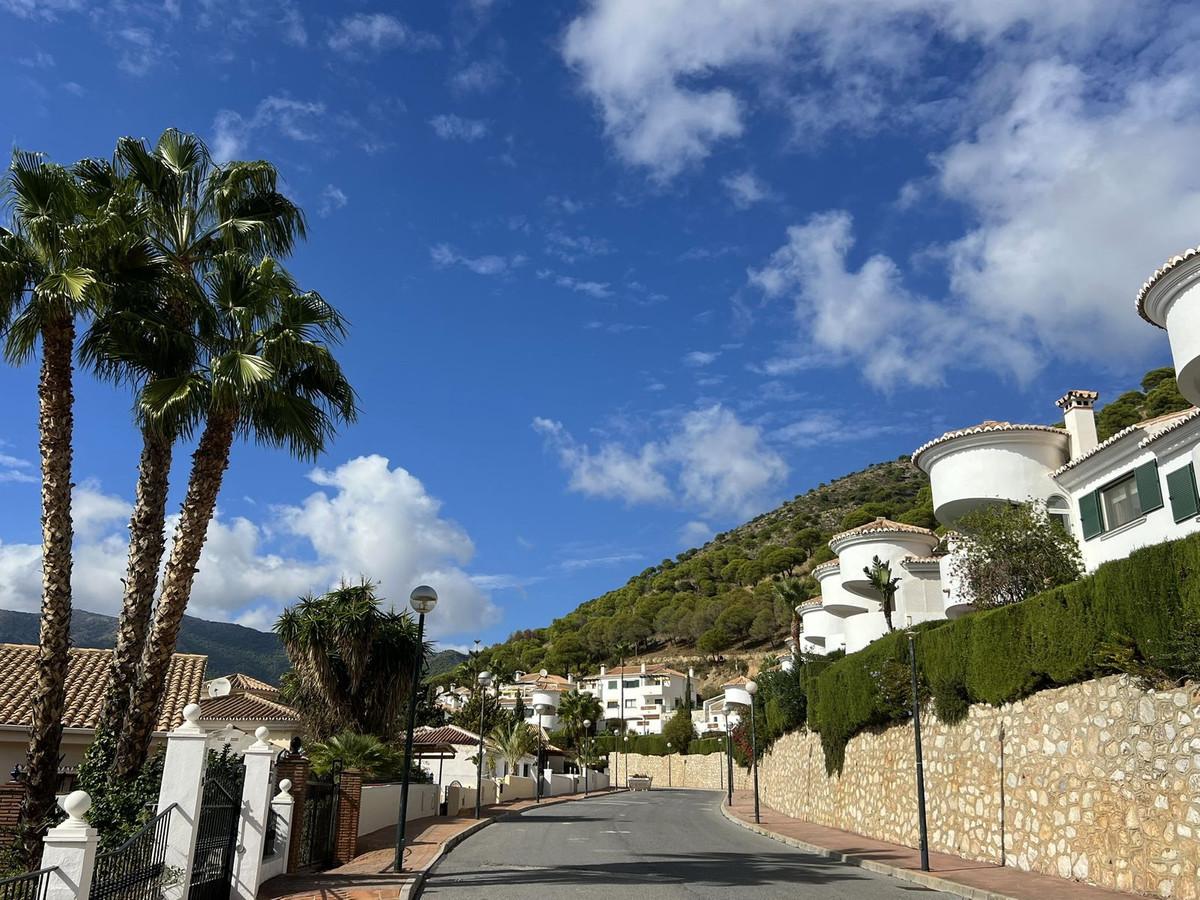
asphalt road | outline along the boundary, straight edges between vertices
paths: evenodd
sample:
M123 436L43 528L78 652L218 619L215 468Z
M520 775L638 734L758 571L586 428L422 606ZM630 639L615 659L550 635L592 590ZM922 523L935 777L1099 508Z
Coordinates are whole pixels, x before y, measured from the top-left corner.
M720 794L695 791L659 791L644 793L625 793L531 810L514 819L498 822L469 838L444 857L427 880L423 896L443 900L478 898L496 900L571 897L611 900L620 897L657 900L742 897L829 900L895 900L901 898L933 899L950 896L808 854L748 831L724 819L719 809Z

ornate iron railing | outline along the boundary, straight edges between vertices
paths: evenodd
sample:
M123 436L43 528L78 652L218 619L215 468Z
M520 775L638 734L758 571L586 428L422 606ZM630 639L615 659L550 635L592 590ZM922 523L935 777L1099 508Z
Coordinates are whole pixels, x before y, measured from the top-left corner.
M0 880L0 900L43 900L47 893L49 885L49 875L56 870L57 866L7 878Z
M173 804L148 822L136 833L118 847L97 855L89 900L103 900L107 898L120 898L124 900L159 900L165 872L165 858L170 822L176 806Z
M264 837L263 854L264 859L269 858L275 855L277 851L277 843L280 817L278 812L272 808L268 813L265 833Z

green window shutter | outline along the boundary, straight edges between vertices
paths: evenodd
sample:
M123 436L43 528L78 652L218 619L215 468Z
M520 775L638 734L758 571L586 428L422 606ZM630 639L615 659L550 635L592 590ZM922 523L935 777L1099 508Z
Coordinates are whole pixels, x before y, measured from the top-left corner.
M1171 507L1175 522L1179 522L1200 514L1200 499L1198 495L1194 467L1190 464L1167 474L1166 481Z
M1079 501L1080 517L1084 538L1091 539L1103 532L1099 491L1095 491L1081 497Z
M1138 467L1135 471L1135 478L1139 504L1142 512L1145 513L1164 507L1159 477L1157 462L1152 461Z

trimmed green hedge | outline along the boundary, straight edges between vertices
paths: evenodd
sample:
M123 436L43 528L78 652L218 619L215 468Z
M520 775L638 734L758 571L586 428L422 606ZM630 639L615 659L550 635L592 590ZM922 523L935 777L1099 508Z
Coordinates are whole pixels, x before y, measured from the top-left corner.
M666 738L661 735L643 735L641 736L630 736L623 749L628 752L646 755L663 756L667 755ZM695 740L689 743L685 753L703 755L724 750L724 740L719 738ZM612 753L615 744L620 744L610 733L595 737L595 745L599 753ZM672 748L674 752L680 752L679 748Z
M687 755L706 755L719 752L724 752L725 746L725 742L723 738L704 738L690 742L687 749Z
M1092 575L1011 606L973 613L957 620L925 623L917 628L920 687L946 722L962 719L971 703L1004 704L1046 688L1079 682L1107 672L1160 670L1173 678L1192 673L1195 663L1180 669L1179 635L1193 633L1200 618L1200 534L1180 540L1144 548L1125 559L1104 564ZM821 737L828 772L841 772L847 742L859 732L904 720L910 715L911 687L906 636L898 631L832 664L807 682L809 727Z

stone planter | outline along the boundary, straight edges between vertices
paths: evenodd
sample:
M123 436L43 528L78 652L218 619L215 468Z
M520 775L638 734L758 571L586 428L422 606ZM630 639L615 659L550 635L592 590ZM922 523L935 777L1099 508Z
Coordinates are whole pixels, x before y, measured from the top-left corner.
M630 790L637 791L647 791L651 790L652 778L645 776L632 776L627 779L627 784Z

